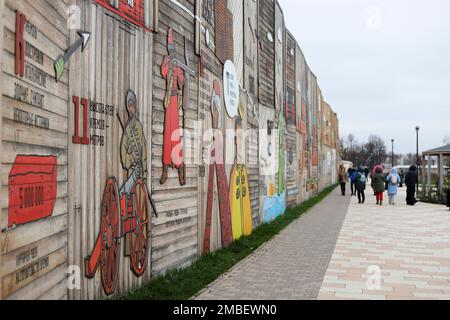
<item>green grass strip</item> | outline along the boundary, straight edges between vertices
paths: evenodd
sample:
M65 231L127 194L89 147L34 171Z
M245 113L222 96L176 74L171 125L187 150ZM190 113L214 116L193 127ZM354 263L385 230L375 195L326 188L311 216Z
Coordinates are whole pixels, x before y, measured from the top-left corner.
M203 256L190 267L185 269L170 271L163 276L153 279L141 288L130 292L127 296L118 298L128 300L187 300L196 294L229 270L235 265L254 252L255 250L278 234L292 222L297 219L313 207L320 202L334 190L337 186L333 186L326 189L317 196L307 201L295 208L288 209L285 215L280 216L276 220L269 224L264 224L255 229L251 235L240 239L228 247L219 251Z

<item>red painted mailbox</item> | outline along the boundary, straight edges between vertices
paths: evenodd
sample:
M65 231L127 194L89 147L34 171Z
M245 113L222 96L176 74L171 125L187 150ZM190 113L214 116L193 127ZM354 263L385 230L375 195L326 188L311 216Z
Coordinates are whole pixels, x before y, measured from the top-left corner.
M54 156L28 156L20 155L16 157L15 162L9 174L9 215L8 228L46 218L52 215L55 204L57 192L57 158Z

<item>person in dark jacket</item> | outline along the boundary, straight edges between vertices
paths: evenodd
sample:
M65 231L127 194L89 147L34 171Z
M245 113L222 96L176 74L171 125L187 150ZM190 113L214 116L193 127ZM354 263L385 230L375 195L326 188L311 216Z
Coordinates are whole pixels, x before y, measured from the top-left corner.
M356 184L356 188L358 196L359 204L364 204L365 202L365 194L366 184L367 180L365 176L365 173L360 171L360 172L357 173Z
M417 202L416 197L415 199L416 187L418 180L417 167L415 166L411 166L408 173L406 175L405 179L405 183L407 187L407 195L406 202L407 200L407 205L414 206Z
M385 177L383 173L383 169L381 167L377 167L375 170L375 174L373 177L373 187L376 194L377 204L378 205L383 205L383 195L385 191Z
M352 196L356 196L357 195L356 184L356 179L358 171L357 170L356 166L352 167L354 168L349 169L349 180L350 178L351 188Z

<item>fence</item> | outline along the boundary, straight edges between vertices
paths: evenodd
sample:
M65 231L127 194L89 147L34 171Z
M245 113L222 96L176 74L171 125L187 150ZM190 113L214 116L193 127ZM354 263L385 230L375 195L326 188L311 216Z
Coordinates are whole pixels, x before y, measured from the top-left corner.
M285 27L283 11L277 1L211 0L113 0L73 0L61 1L39 0L0 0L1 91L0 128L1 151L0 168L0 245L0 299L95 299L126 292L171 269L188 267L203 254L228 246L232 241L249 234L262 223L270 223L289 207L296 206L336 182L339 150L339 124L337 115L327 103L294 35Z

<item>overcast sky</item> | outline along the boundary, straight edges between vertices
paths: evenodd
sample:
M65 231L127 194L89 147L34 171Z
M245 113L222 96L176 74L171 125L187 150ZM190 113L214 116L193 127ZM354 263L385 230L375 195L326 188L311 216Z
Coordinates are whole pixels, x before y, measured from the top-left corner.
M342 137L347 137L349 133L353 133L358 141L366 141L370 134L376 134L384 138L390 150L391 138L396 139L395 150L402 153L415 152L415 125L421 125L421 143L420 147L422 151L443 145L443 139L450 134L450 0L445 0L279 0L284 12L287 27L295 36L306 57L308 64L317 77L324 96L338 114L340 120Z

